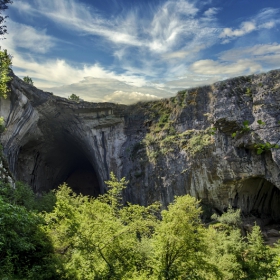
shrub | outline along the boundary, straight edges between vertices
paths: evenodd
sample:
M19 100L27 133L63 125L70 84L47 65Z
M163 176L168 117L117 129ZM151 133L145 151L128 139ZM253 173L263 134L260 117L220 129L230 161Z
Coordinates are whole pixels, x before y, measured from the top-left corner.
M29 76L25 76L23 79L24 82L28 84L33 85L34 84L32 80Z
M79 102L80 101L80 97L73 93L74 94L72 94L67 98L72 101Z

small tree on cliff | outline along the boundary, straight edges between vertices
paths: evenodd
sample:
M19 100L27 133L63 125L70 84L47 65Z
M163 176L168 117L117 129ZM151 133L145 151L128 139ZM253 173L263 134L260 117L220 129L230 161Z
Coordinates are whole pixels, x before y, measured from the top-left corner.
M79 102L80 101L80 97L73 93L67 98L72 101Z
M33 81L29 76L25 76L23 79L23 80L25 83L33 85Z

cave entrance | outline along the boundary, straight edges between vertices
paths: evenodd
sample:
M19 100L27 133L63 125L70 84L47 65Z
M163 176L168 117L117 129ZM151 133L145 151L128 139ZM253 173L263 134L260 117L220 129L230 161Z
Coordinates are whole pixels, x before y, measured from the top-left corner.
M245 215L252 215L258 218L265 219L270 219L274 221L272 222L280 223L280 190L271 183L265 179L258 177L254 177L240 182L238 186L236 195L233 202L233 207L240 208Z
M52 189L56 189L61 184L65 182L78 194L88 195L96 197L103 192L100 174L98 174L99 168L95 160L94 153L81 142L72 137L67 137L63 134L44 142L34 141L30 141L21 147L16 164L16 175L18 179L30 185L36 193L46 192Z
M91 165L89 161L85 160L83 161L79 161L72 170L70 170L69 174L65 181L70 188L77 194L81 193L84 195L89 195L95 197L97 197L100 193L100 188L98 180L98 178L94 169Z

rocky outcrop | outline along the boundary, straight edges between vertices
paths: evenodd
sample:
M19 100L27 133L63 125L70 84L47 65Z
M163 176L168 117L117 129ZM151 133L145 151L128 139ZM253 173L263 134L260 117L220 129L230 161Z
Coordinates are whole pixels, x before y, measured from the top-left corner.
M95 104L84 102L79 103L62 98L53 96L52 94L41 91L32 86L25 83L15 76L11 85L10 100L1 100L1 113L6 121L6 129L1 138L4 148L4 152L8 160L10 169L16 178L29 184L38 192L45 191L54 188L68 179L72 182L73 188L86 194L95 195L104 191L104 180L108 179L110 170L121 170L122 163L119 156L122 143L126 140L123 130L124 124L122 118L112 113L118 107L114 104L104 103ZM94 184L90 188L89 184Z
M105 191L104 180L108 179L111 170L120 177L125 176L130 182L124 194L126 199L143 205L159 199L166 206L175 196L190 193L207 205L220 211L229 206L242 208L243 213L272 218L276 220L280 220L280 150L277 145L280 144L280 71L275 70L268 73L232 79L207 86L179 92L176 96L169 99L126 106L104 103L73 102L39 90L15 77L11 84L11 93L9 99L1 101L1 114L6 122L6 129L0 137L11 170L16 178L26 182L39 192L53 188L64 181L71 183L73 188L86 194L96 195Z

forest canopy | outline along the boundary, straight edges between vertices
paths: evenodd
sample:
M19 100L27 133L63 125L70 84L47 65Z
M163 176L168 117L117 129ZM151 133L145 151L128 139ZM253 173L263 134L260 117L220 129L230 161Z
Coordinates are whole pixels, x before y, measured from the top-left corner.
M201 220L202 209L198 200L188 195L177 197L164 211L158 202L147 207L123 202L121 194L127 183L124 177L119 181L113 173L107 182L108 192L95 198L76 194L64 183L55 191L37 198L29 187L19 182L16 189L4 184L0 187L0 248L1 264L0 271L1 279L101 279L234 279L278 279L280 259L278 244L273 248L265 245L260 228L256 225L245 237L239 225L240 212L232 209L220 217L216 217L217 221L206 227Z

